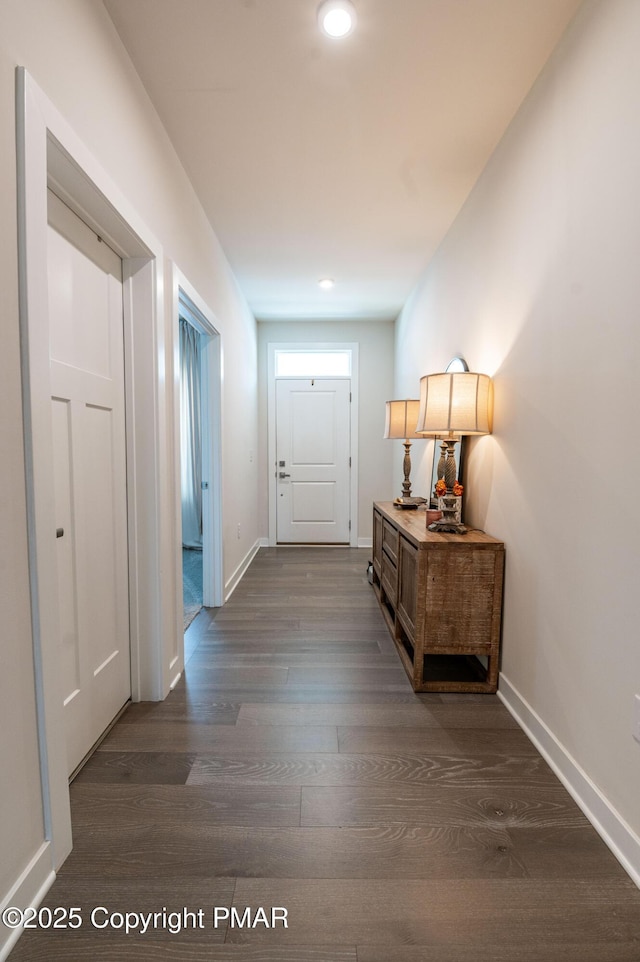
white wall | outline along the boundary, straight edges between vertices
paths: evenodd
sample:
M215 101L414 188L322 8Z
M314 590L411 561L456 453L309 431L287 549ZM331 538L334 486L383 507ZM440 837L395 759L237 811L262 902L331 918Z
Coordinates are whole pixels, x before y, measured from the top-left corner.
M1 647L0 696L3 724L0 728L0 853L0 903L26 869L44 839L34 693L34 671L30 622L19 347L16 228L15 67L24 66L135 209L194 288L215 313L222 338L224 361L223 404L223 453L224 577L227 581L257 543L257 469L248 464L247 449L257 446L257 376L255 323L229 269L228 264L180 164L100 1L92 0L3 0L0 10L0 276L3 308L0 318L0 526L0 613ZM162 563L168 593L175 587L173 577L170 499L168 495L164 523ZM171 322L171 297L167 289L162 316L168 334ZM174 473L167 459L166 482L169 487ZM242 539L235 537L236 522L242 518ZM166 448L171 455L171 430L167 424ZM167 392L171 385L170 357L167 357ZM162 267L168 284L169 274L167 262Z
M636 0L587 0L493 157L397 323L396 362L398 383L414 382L421 373L443 369L452 354L462 352L472 368L495 377L494 435L472 442L467 481L467 518L507 542L502 690L577 790L588 796L636 879L640 879L640 745L632 737L632 701L640 686L637 597L640 520L637 382L640 363L640 190L640 116L638 112L640 5Z
M268 538L268 515L267 392L267 344L281 342L342 342L359 344L359 417L358 538L364 541L372 539L372 504L374 500L390 499L394 496L392 484L392 465L394 456L401 459L404 452L401 442L386 441L382 438L385 420L385 401L393 396L393 359L394 325L390 322L343 321L337 322L265 322L258 323L259 407L260 411L259 432L260 492L259 499L260 531L263 538Z

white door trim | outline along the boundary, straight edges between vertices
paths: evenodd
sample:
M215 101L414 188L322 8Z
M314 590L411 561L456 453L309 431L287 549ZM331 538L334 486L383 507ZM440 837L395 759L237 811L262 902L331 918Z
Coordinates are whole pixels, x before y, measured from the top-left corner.
M351 355L351 382L352 402L350 407L351 421L350 519L351 523L350 538L350 547L358 547L358 409L359 395L359 346L357 342L272 342L267 344L267 400L268 446L269 545L274 547L277 543L276 502L277 496L276 469L276 388L275 359L277 350L302 351L317 351L336 350L349 351Z
M211 535L203 540L203 562L205 577L203 581L203 604L208 607L220 607L224 602L223 568L222 513L222 345L216 316L174 263L172 263L172 319L174 479L175 491L174 515L176 555L176 591L177 637L183 640L182 564L180 547L182 543L180 491L180 376L179 315L183 312L202 335L202 444L203 476L209 483L209 488L203 491L203 529ZM182 659L172 661L173 685L184 665L184 648L182 644Z
M72 847L63 716L57 653L59 641L52 477L52 444L49 390L47 262L47 184L123 257L127 433L127 458L132 669L133 699L160 699L168 692L167 628L173 624L163 616L161 505L167 494L162 487L166 472L166 426L164 389L160 375L164 347L162 299L162 248L132 207L23 67L16 70L18 181L18 251L27 505L32 623L45 832L54 871L61 865Z

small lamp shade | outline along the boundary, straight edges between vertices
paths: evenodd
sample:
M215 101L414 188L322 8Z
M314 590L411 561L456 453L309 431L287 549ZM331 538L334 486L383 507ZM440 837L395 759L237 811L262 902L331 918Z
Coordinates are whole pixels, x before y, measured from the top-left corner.
M384 439L423 439L425 435L416 433L416 426L420 404L420 400L392 400L386 402L386 415L384 435Z
M491 433L491 380L488 375L465 372L429 374L420 379L420 400L416 431L418 436L448 436L479 435Z

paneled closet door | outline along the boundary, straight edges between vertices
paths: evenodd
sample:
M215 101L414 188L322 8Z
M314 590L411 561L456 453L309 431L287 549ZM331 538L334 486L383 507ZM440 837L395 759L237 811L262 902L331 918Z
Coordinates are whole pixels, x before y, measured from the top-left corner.
M63 682L69 774L74 771L131 695L129 618L122 268L121 259L54 195L49 191L48 269L50 326L50 361L56 526L58 573L61 650L60 663Z

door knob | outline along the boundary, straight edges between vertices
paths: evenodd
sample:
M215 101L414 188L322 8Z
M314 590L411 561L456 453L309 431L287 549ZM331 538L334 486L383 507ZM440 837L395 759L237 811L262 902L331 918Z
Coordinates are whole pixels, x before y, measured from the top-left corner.
M279 474L279 478L281 479L292 476L290 474L283 472L285 471L280 471Z

